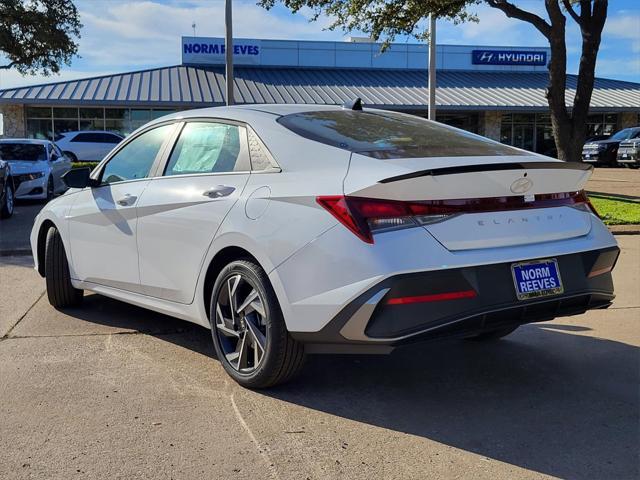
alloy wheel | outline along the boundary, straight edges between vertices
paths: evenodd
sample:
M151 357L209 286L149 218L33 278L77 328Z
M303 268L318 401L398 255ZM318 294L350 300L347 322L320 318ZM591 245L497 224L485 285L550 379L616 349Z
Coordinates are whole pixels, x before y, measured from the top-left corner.
M240 373L245 374L251 374L259 367L264 357L267 345L268 337L266 325L267 316L263 299L258 290L248 278L239 273L234 273L228 277L220 288L217 297L215 307L215 324L216 334L223 352L229 365Z

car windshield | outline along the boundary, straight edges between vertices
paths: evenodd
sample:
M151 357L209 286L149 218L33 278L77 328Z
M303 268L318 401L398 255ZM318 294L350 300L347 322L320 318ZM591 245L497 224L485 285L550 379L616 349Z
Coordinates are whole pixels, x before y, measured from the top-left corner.
M631 138L635 138L640 131L640 129L634 128L628 128L620 131L611 136L610 139L615 140L626 140Z
M375 158L385 159L431 157L448 156L484 156L527 155L527 153L471 133L412 115L389 112L378 112L343 110L324 110L286 115L278 119L279 123L296 133L308 139Z
M41 144L11 143L0 143L0 159L7 161L21 160L24 161L43 161L47 159L45 146Z

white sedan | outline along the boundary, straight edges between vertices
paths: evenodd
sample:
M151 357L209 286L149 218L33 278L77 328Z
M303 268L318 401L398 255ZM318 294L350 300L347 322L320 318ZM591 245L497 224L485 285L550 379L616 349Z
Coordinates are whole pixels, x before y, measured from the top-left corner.
M589 165L563 162L500 144L473 134L410 115L363 108L356 102L346 108L293 105L261 105L193 110L154 120L130 136L93 170L72 170L64 179L73 189L44 208L34 223L31 240L37 270L45 277L49 302L59 309L80 304L85 289L211 328L216 354L231 377L246 387L265 387L286 381L300 369L305 353L386 353L405 343L442 337L500 338L524 324L609 306L614 297L611 273L619 253L616 241L595 213L582 189L592 173Z
M15 192L13 196L18 199L50 200L55 194L64 192L67 188L61 177L71 168L71 162L54 143L47 140L25 139L2 139L0 143L0 159L10 163Z

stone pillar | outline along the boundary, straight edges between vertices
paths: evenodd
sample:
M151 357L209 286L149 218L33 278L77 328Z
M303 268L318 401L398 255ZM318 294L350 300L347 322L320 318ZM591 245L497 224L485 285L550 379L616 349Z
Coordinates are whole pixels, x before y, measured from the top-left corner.
M498 111L485 111L480 114L479 124L479 133L484 136L494 140L500 141L501 131L501 122L502 112Z
M621 112L619 115L619 126L621 130L625 128L638 126L638 118L639 112Z
M26 137L24 111L24 106L19 104L4 104L0 106L0 111L3 115L4 133L0 138L21 138Z

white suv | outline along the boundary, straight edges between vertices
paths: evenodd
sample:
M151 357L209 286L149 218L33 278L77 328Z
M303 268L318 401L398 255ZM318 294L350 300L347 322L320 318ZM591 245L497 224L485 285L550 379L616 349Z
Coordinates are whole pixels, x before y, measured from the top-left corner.
M56 139L55 142L72 161L101 161L124 137L112 132L98 131L73 131L61 133Z

